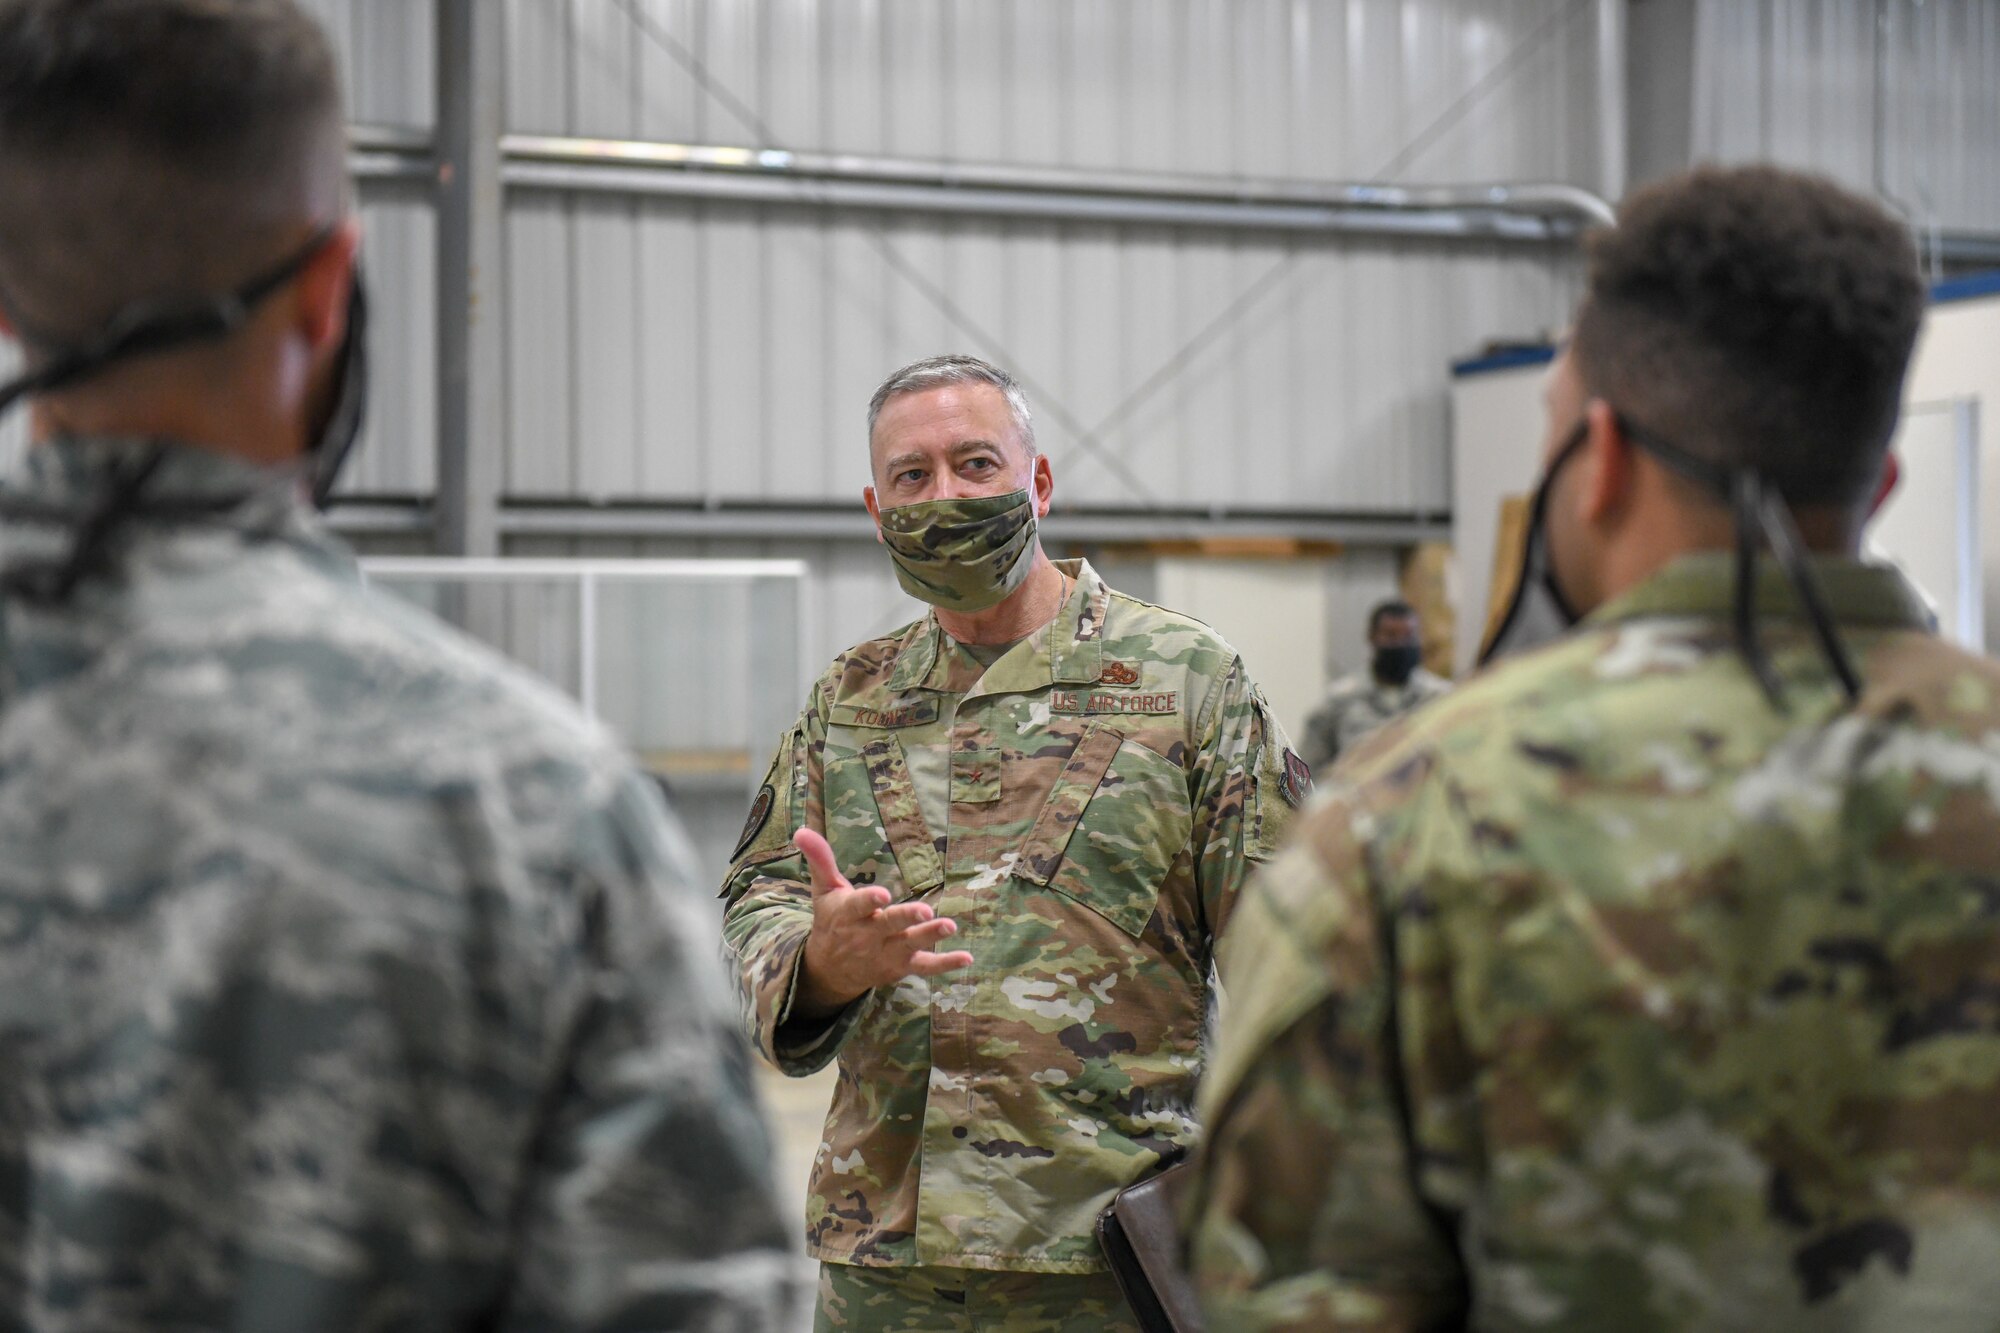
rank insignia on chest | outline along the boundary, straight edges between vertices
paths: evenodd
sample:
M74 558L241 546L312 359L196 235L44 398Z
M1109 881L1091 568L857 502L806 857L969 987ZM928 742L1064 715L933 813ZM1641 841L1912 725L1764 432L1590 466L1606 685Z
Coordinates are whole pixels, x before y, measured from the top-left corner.
M1172 714L1179 710L1179 695L1177 691L1140 693L1054 690L1049 695L1050 712L1055 715Z
M1141 672L1132 664L1114 660L1105 662L1100 673L1099 683L1114 686L1130 686L1138 684L1141 678Z

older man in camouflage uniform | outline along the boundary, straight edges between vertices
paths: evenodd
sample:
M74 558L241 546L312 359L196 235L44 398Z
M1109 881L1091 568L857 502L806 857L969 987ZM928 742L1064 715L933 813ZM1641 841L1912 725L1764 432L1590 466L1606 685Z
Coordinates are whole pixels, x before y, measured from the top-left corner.
M1205 1105L1214 1113L1194 1246L1216 1326L1231 1329L1993 1329L2000 1297L2000 669L1935 637L1919 598L1897 573L1856 559L1863 519L1894 479L1884 457L1924 296L1905 231L1879 208L1818 179L1754 169L1699 173L1635 195L1592 251L1588 297L1547 393L1552 445L1533 550L1546 546L1553 599L1591 617L1549 648L1506 662L1371 745L1246 899L1230 947L1261 961L1232 1001Z
M1035 536L1053 489L1019 390L1002 371L971 358L945 357L900 370L876 394L869 417L874 481L865 496L906 589L937 607L924 620L843 653L815 686L759 794L727 881L726 939L741 963L751 1023L763 1053L787 1073L805 1074L838 1057L841 1073L809 1191L809 1251L822 1261L821 1328L1104 1330L1133 1328L1092 1233L1115 1192L1153 1173L1190 1144L1213 952L1247 867L1267 854L1308 780L1235 652L1201 623L1113 592L1084 561L1050 563Z
M724 976L704 940L684 839L608 738L555 695L412 609L371 591L307 507L304 482L323 492L357 419L358 325L337 76L323 34L288 0L8 0L0 10L0 306L28 345L37 442L0 490L0 1297L0 1329L110 1333L168 1330L783 1330L803 1293L767 1177L767 1148Z

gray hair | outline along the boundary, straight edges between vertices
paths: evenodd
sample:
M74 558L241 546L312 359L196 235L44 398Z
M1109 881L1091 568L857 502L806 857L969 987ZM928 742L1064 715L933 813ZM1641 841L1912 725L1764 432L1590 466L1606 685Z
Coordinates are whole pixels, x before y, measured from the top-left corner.
M954 385L981 383L997 388L1006 400L1017 433L1031 459L1037 453L1032 415L1024 392L1014 378L1005 371L979 358L963 354L946 354L923 359L897 370L884 381L871 398L868 411L868 428L870 440L882 407L894 396Z

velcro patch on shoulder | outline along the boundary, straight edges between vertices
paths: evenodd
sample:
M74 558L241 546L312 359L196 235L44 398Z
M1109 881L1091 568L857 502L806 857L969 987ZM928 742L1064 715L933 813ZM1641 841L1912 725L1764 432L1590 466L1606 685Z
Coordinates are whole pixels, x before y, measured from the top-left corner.
M1284 798L1295 809L1302 808L1313 792L1313 779L1310 767L1294 750L1287 748L1283 751L1280 787Z
M916 699L881 708L835 705L828 712L828 725L883 729L911 727L935 722L939 715L939 705L936 699Z
M775 804L774 786L767 782L760 789L753 802L738 842L730 858L732 862L742 857L768 821Z

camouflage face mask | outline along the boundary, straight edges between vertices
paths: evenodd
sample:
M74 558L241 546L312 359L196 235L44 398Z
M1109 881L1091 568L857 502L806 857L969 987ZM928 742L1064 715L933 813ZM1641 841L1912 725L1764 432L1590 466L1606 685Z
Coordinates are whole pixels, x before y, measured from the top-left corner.
M924 501L880 511L879 528L905 592L944 610L971 613L995 606L1023 585L1032 567L1037 526L1032 495L1025 489L998 496Z

